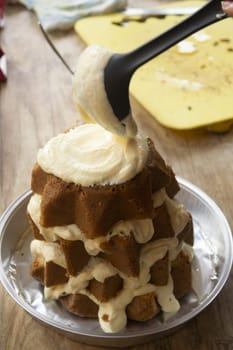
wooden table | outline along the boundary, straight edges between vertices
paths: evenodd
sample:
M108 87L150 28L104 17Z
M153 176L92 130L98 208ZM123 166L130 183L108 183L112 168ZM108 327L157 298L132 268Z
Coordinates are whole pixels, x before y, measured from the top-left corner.
M7 8L6 27L0 32L1 45L8 57L8 82L0 85L0 181L1 191L0 210L1 214L13 200L30 186L30 172L35 161L38 149L52 136L75 124L81 120L75 108L71 93L71 76L51 50L40 33L34 15L20 6L11 6ZM231 224L233 226L233 131L223 134L215 134L200 130L183 133L166 129L157 124L136 102L132 101L135 112L141 121L144 132L153 138L158 149L173 167L176 173L192 182L208 193L220 206ZM190 349L211 350L233 349L233 275L231 274L227 284L216 300L199 315L173 334L155 342L132 347L135 350L165 349L174 350L186 350ZM21 350L42 349L46 350L73 349L90 350L99 348L74 342L41 325L17 305L0 285L0 349ZM72 30L65 34L61 33L52 34L52 38L70 66L74 68L79 53L85 46ZM130 5L140 5L149 6L156 1L132 1Z

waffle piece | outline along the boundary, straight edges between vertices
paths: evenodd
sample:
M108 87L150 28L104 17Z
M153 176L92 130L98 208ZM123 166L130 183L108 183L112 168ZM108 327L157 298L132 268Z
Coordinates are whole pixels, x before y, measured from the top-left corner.
M70 275L76 276L88 263L90 259L90 256L85 249L84 244L83 242L79 240L73 241L63 239L59 239L61 246L65 256L68 271Z
M99 255L108 261L115 267L120 271L124 273L129 276L138 276L139 272L139 258L140 248L139 244L135 241L134 237L131 233L131 235L127 236L120 235L114 236L109 240L100 244L101 248L104 252Z
M49 181L50 174L47 173L42 170L42 169L37 162L33 167L32 171L31 184L31 188L34 193L41 194L43 193L43 189L48 181Z
M75 223L75 210L76 192L79 192L79 186L73 185L75 184L67 183L56 177L52 175L47 177L48 181L44 187L41 205L41 209L40 224L45 227L60 226L66 225L70 224ZM42 173L40 169L39 174Z
M152 212L152 202L150 194L150 186L143 184L149 181L149 172L145 169L133 179L124 184L112 186L99 186L83 188L78 200L77 211L80 217L78 220L78 224L80 228L86 235L90 239L100 236L105 235L112 227L116 223L121 219L123 220L140 219L150 217Z
M182 252L181 251L173 262L172 260L171 269L171 274L173 279L174 285L174 294L177 299L181 298L190 292L192 288L192 281L191 264L188 257Z
M164 257L153 264L150 270L151 277L150 282L151 283L157 286L163 286L167 284L168 283L169 273L169 269L168 252Z
M148 143L149 151L147 165L151 173L152 193L153 193L159 190L164 187L168 186L171 180L172 173L171 173L170 169L155 148L152 141L149 138Z
M194 242L194 236L193 225L193 221L191 216L189 213L189 219L183 230L179 233L177 237L179 240L179 242L183 241L192 246L193 246Z
M44 285L47 287L49 287L57 285L66 283L68 281L67 270L61 266L57 264L52 261L49 261L45 263L44 276Z
M103 283L100 282L95 279L92 279L89 283L88 288L89 292L95 296L100 302L106 302L110 299L115 297L122 288L123 286L123 281L121 277L117 274L117 275L112 276L105 279Z
M98 316L98 309L99 309L98 305L93 302L88 296L80 294L73 294L60 298L61 302L67 311L74 314L82 317L97 318Z
M67 183L53 175L45 173L37 164L33 169L31 187L34 192L42 195L41 210L41 225L45 227L73 224L77 224L82 231L86 234L86 237L92 239L107 234L111 227L120 220L141 219L152 217L153 210L152 193L164 187L169 186L176 181L173 173L163 160L155 149L151 141L148 141L149 153L147 162L143 170L132 179L123 184L102 186L98 185L89 187Z
M39 256L36 256L32 262L30 268L30 272L31 276L47 287L49 287L57 285L66 283L68 280L67 272L66 269L52 261L44 262L43 258Z
M126 311L128 319L138 321L146 321L156 316L160 310L155 298L155 293L152 292L147 294L134 297L130 304L127 305Z
M152 240L155 240L165 238L170 238L175 236L175 233L172 226L169 214L165 203L159 207L154 209L154 216L153 220L154 230L155 232L153 238L152 236Z
M32 231L34 238L34 239L41 240L45 240L43 236L40 232L38 228L35 224L30 215L28 214L27 213L28 218Z
M68 184L54 176L50 176L48 181L43 190L43 195L41 205L41 225L45 227L73 224L77 224L82 231L86 234L87 238L91 239L105 234L110 230L113 225L121 219L140 219L150 217L152 213L152 207L150 178L150 174L146 168L133 179L122 185L83 187L72 184Z
M30 272L31 276L41 283L44 284L44 261L42 257L38 256L36 256L33 260L30 266Z
M168 184L168 185L165 186L166 192L170 198L172 198L179 192L180 188L180 187L177 181L174 173L171 167L168 166L168 167L170 174L170 180Z

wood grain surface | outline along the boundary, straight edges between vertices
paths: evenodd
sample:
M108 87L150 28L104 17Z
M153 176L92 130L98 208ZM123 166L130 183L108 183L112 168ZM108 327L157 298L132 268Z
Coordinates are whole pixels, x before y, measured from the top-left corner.
M19 4L7 8L5 29L0 32L1 46L7 54L8 64L8 82L0 84L0 211L1 214L13 200L30 186L30 172L35 161L38 149L52 136L81 121L72 99L71 88L71 76L51 50L42 36L37 24L35 16ZM153 138L158 149L171 165L177 174L197 185L214 199L221 208L232 226L233 218L233 129L224 134L216 134L201 130L182 133L166 129L157 124L146 111L141 108L136 101L132 101L132 105L141 127L147 135ZM232 273L226 285L214 302L195 318L170 335L147 344L134 346L132 350L195 350L233 350L233 277ZM69 349L92 350L101 348L75 342L40 324L17 305L0 285L0 350L29 350L33 349L54 350ZM71 29L69 32L51 34L52 40L73 69L84 45ZM128 3L133 6L153 6L157 1L132 1Z

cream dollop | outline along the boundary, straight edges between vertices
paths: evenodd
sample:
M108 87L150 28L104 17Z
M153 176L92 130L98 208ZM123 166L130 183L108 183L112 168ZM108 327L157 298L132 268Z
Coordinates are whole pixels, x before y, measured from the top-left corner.
M133 137L136 135L137 129L136 124L133 119L131 113L123 120L120 122L114 113L108 99L105 88L104 81L104 70L109 60L113 54L112 52L98 45L89 45L82 53L79 58L75 73L73 79L73 96L79 110L86 121L97 123L113 133Z
M113 134L96 124L85 124L70 130L68 133L62 133L53 138L38 152L37 161L43 170L56 176L67 182L71 182L85 186L91 186L97 184L105 185L108 184L119 184L128 181L142 170L146 162L148 154L148 149L146 140L138 135L134 138L122 138Z

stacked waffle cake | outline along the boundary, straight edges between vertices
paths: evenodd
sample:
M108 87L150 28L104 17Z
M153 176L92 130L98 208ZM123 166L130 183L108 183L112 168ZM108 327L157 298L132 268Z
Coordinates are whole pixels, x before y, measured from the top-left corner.
M50 140L38 153L37 162L33 168L31 186L33 193L27 209L34 237L31 244L33 259L31 266L31 275L43 285L45 298L58 300L64 308L80 317L98 318L100 325L104 332L121 332L130 320L145 321L155 317L159 312L174 313L180 309L179 300L190 292L192 285L191 269L193 237L193 228L191 215L185 210L184 206L175 199L179 186L172 170L164 161L156 150L151 140L142 138L138 135L133 139L122 139L96 124L85 124L58 135Z

